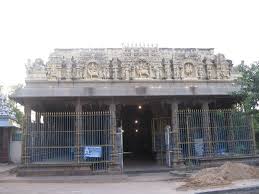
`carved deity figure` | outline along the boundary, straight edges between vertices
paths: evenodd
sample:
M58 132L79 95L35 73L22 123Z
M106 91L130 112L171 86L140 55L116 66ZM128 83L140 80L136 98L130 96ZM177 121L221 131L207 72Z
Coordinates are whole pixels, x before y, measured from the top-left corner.
M130 79L134 79L136 76L134 75L136 75L135 71L135 67L136 66L132 65L130 67Z
M208 64L207 67L207 78L209 79L213 79L214 78L213 73L213 64Z
M116 58L112 59L111 63L112 67L112 78L114 79L118 79L118 74L119 70L118 65L118 60L119 59Z
M123 78L123 79L128 80L130 79L130 70L128 65L125 65L123 68L123 73L124 71Z
M230 77L232 66L232 61L228 60L226 60L225 56L222 54L218 54L216 57L216 63L218 67L218 78L221 79L229 79Z
M201 65L198 65L197 71L198 79L202 79L204 77L203 70Z
M26 73L28 77L30 73L31 74L33 70L32 64L30 59L28 59L26 65L25 64L26 69Z
M109 79L110 77L110 71L109 66L108 68L107 66L103 68L102 73L102 79Z
M33 69L38 71L43 70L45 70L45 66L43 60L39 58L37 58L33 64Z
M71 65L72 63L71 67L72 65L71 71L71 75L72 79L76 79L78 75L77 74L77 70L76 63L73 57L71 59Z
M136 67L136 73L138 78L149 78L150 76L150 71L149 64L146 62L141 60L141 62L140 60Z
M153 66L153 71L155 80L156 79L160 79L162 77L161 74L160 69L161 71L160 65L157 64Z
M26 68L27 78L30 79L45 79L46 77L46 67L42 59L38 58L32 63L31 64L31 60L28 60L26 66L25 64Z
M48 80L53 80L57 79L57 73L56 66L52 63L47 65L46 74Z
M178 68L176 64L172 63L172 75L173 79L179 79L179 77Z
M174 65L173 70L173 75L174 79L179 79L179 75L177 66Z
M193 71L194 67L192 63L188 62L189 63L185 63L184 66L185 75L188 77L192 77L193 73Z
M221 79L229 79L230 78L231 70L232 66L231 68L231 63L230 63L227 61L223 61L221 64Z
M64 58L64 55L62 60L61 67L61 79L67 79L68 78L67 73L67 66L66 62Z
M166 79L170 79L171 77L171 73L170 64L169 63L165 63L165 77Z
M118 67L114 66L113 69L113 79L118 79Z
M84 74L86 75L83 77L87 78L92 79L98 79L99 77L99 73L98 64L95 62L92 62L88 63L85 67Z
M179 78L182 79L184 78L184 70L183 66L179 66L179 70L178 68L179 72L178 71L179 74Z
M217 66L214 62L214 59L212 58L206 58L202 61L204 61L206 69L207 77L207 79L216 79L217 77Z

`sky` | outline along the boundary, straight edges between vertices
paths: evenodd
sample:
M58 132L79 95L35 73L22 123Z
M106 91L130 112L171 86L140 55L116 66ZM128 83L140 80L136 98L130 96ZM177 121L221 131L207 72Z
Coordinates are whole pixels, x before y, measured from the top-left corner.
M116 47L121 47L122 43L141 43L158 44L158 47L183 48L215 48L216 53L222 53L236 65L242 60L249 64L259 59L259 16L258 12L259 0L91 0L15 0L0 0L0 84L7 86L24 83L25 75L25 64L28 59L42 58L46 61L50 53L56 48L76 48L107 47L111 48Z

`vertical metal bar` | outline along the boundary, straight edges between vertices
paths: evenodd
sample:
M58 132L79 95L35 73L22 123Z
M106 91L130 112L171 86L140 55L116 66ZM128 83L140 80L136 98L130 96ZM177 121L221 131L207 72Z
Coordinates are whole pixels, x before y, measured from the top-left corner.
M61 140L61 145L65 147L61 148L60 147L61 157L62 157L64 161L73 161L74 149L72 145L73 140L72 135L73 131L73 127L71 126L71 122L73 119L73 113L71 112L61 112L61 116L62 130L62 136L66 137L64 138L66 139Z
M50 116L49 119L50 120L48 132L48 137L49 141L47 141L47 145L49 149L49 154L48 163L49 161L52 157L52 150L50 146L50 145L53 140L53 138L54 137L56 132L53 130L53 115L50 111L49 116ZM52 132L53 133L53 137L52 137L51 136Z
M56 112L52 112L53 121L52 130L54 129L55 130L55 134L53 139L53 143L51 143L50 147L52 147L52 158L51 160L55 162L55 163L59 161L57 150L58 150L57 147L57 140L59 133L58 128L57 130L56 123L57 123L56 120L57 120L56 116Z
M52 130L56 131L55 132L54 134L55 134L53 138L52 136L52 141L50 145L50 146L52 149L52 155L51 160L57 162L58 158L56 156L56 152L57 146L56 148L57 143L58 131L56 127L56 117L55 112L52 112L52 119L53 121L52 126ZM51 136L51 133L50 134Z
M100 130L101 128L100 137L101 138L100 142L102 149L102 155L100 159L102 162L102 169L105 170L106 170L106 165L105 154L106 154L105 150L106 148L104 138L105 138L104 131L104 126L105 128L104 121L104 115L105 113L102 108L101 111L102 109L100 117L101 122L101 126Z
M74 163L76 156L77 152L76 154L75 141L75 112L70 112L66 115L65 120L65 127L66 127L65 131L67 131L68 135L68 143L66 143L67 146L66 151L68 155L67 157L66 157L68 161L72 161L72 163Z
M110 150L110 146L109 143L110 145L109 139L110 141L110 116L111 116L109 111L107 109L105 118L106 120L106 131L105 129L106 133L105 131L106 136L107 152L106 157L106 161L110 161L110 156L109 154ZM106 167L108 170L108 164L109 166L108 162L105 164L107 165Z
M91 112L91 121L90 136L90 145L93 146L93 133L94 123L93 116L94 112ZM90 161L93 162L92 158L90 158ZM94 162L93 165L92 164L93 167L93 171L94 169Z
M51 127L52 123L52 115L49 111L49 121L48 130L47 134L46 145L48 149L48 163L51 157L51 148L49 146L50 141L52 141L52 139L50 137L50 133L52 129L51 130L52 125ZM55 132L56 131L53 131L53 136Z
M52 152L50 146L51 145L49 145L52 140L51 136L50 135L51 132L53 132L53 136L55 135L55 131L52 130L52 125L53 121L52 114L50 111L49 116L49 123L48 132L48 136L46 140L47 140L46 143L49 150L48 163L49 161L50 160L52 156Z
M99 140L98 145L101 146L102 153L103 151L104 146L103 148L102 138L102 129L103 131L102 124L103 124L102 121L102 116L103 112L101 110L99 113ZM101 161L101 163L100 166L101 164L101 168L102 170L104 166L102 154L101 157L100 156L99 161Z
M70 144L71 144L71 138L69 138L70 134L70 130L72 130L70 126L70 124L71 114L68 112L60 112L60 135L62 138L59 145L60 155L60 159L64 161L64 162L68 161L72 161L71 160L73 153L73 149Z
M66 130L64 129L63 118L62 112L58 112L60 113L57 113L58 117L58 123L59 135L59 139L58 148L59 158L64 161L66 161L66 152L67 148L65 146L67 145L64 143L66 139L65 140L66 136L65 137L66 133Z
M75 120L75 112L69 112L69 113L65 118L65 130L67 134L67 139L68 139L66 143L66 150L65 150L68 156L66 157L68 161L72 161L73 164L76 157L76 153L74 137L75 139L75 128L74 124Z
M47 149L45 145L45 141L47 133L48 118L47 112L44 112L44 126L43 124L44 135L42 141L42 147L44 147L43 151L44 149L44 163L47 158Z
M82 111L81 109L79 113L78 111L78 119L77 123L78 121L77 128L77 162L79 165L80 161L80 131L82 127L82 122L81 124L82 116Z
M256 155L256 145L255 132L254 121L254 117L253 113L250 117L251 122L250 126L251 125L252 140L253 143L252 148L252 155Z
M59 163L60 159L59 150L60 150L59 145L60 147L59 142L59 138L61 134L61 131L58 125L59 113L57 112L55 112L53 113L54 117L54 127L56 131L55 141L54 156L54 161L56 162L58 161Z
M47 134L48 135L49 119L49 116L47 111L46 115L46 119L45 130L45 135L43 144L44 144L46 154L45 157L45 162L48 158L48 154L49 154L47 145L46 144L46 139L48 138Z
M57 159L56 154L56 147L57 143L58 131L56 127L56 117L55 112L52 112L52 114L53 122L52 127L53 125L52 130L54 129L55 131L55 135L53 141L54 142L50 145L52 148L52 156L51 160L56 162Z
M48 126L47 133L47 137L45 141L46 146L48 150L48 155L47 159L48 163L51 157L51 151L49 145L50 140L51 142L50 135L49 135L51 130L51 126L52 122L51 124L52 118L51 119L51 114L49 111L48 120Z
M187 114L188 114L186 122L187 132L187 138L188 152L188 159L190 163L191 150L190 152L190 132L189 123L190 109L188 109Z

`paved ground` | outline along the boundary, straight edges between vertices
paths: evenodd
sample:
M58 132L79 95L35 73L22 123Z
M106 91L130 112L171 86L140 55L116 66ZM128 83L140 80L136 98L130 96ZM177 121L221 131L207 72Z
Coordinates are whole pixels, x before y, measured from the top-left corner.
M125 175L127 174L113 175L101 175L79 176L55 176L27 177L16 177L15 174L0 176L0 183L111 183L132 182L149 182L164 181L175 180L175 177L166 172L162 173L153 173L135 174Z
M194 190L180 191L176 188L183 184L183 183L176 180L169 179L167 178L171 177L163 173L158 173L156 174L144 174L135 176L131 175L130 177L119 180L119 176L116 177L116 182L105 182L108 180L106 178L96 177L89 178L81 177L63 177L63 179L60 177L46 177L42 180L40 177L36 177L29 179L14 179L9 182L0 182L0 194L104 194L145 194L143 193L152 194L192 194L204 191L225 189L245 187L255 186L259 186L259 180L248 180L235 182L234 184L220 188L210 188L199 190ZM99 183L95 183L96 180L99 180ZM69 182L70 178L74 182ZM58 180L63 180L59 183ZM79 183L75 183L76 180Z
M185 192L175 192L176 185L168 182L142 182L138 183L134 182L128 183L90 183L82 184L84 183L79 184L49 183L40 184L36 183L31 184L27 183L12 183L0 184L0 193L3 194L61 194L103 194L101 193L110 194L141 194L145 193L152 194L162 194L187 193Z
M200 190L177 191L177 187L183 183L172 181L158 181L156 182L134 182L112 183L78 183L80 184L72 183L0 183L0 193L3 194L104 194L102 193L109 194L146 194L144 193L151 194L192 194L204 191L212 190L212 189ZM244 181L242 182L238 182L230 186L223 188L232 188L249 186L258 185L258 180L253 180L248 182ZM219 188L214 188L213 190L219 190Z
M8 172L13 169L16 168L16 165L12 164L4 163L0 163L0 175L5 174L7 173L5 172Z
M146 173L134 174L112 175L81 176L69 176L35 177L16 177L15 174L11 174L5 173L9 170L15 168L15 166L2 164L0 167L0 194L104 194L142 194L146 193L151 194L192 194L204 191L238 188L244 187L259 186L259 180L248 180L238 181L230 185L219 188L210 188L195 190L180 191L176 189L184 183L168 172L158 173Z

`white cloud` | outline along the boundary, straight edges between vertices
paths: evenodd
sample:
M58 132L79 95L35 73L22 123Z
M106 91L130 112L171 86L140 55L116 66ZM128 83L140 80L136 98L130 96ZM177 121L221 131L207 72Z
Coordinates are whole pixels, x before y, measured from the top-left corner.
M1 26L0 35L0 44L1 62L0 79L3 84L13 84L23 82L25 74L24 65L28 58L35 58L40 57L46 60L49 54L54 48L115 47L120 47L123 42L130 43L134 42L156 43L161 47L212 47L216 48L216 52L221 52L231 59L237 64L243 59L250 63L255 60L259 60L259 41L258 37L259 31L257 10L259 3L255 0L248 0L244 1L232 0L225 1L221 0L180 0L176 1L172 0L97 0L91 1L81 0L73 0L69 1L63 0L26 0L20 1L9 0L0 2L0 22Z

